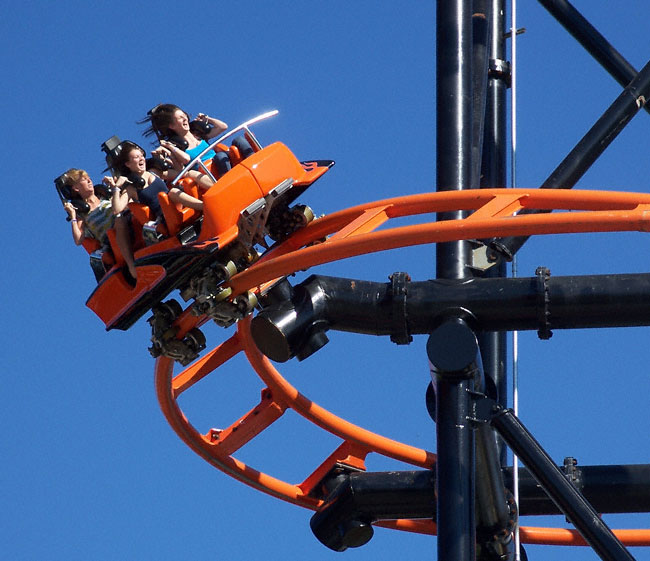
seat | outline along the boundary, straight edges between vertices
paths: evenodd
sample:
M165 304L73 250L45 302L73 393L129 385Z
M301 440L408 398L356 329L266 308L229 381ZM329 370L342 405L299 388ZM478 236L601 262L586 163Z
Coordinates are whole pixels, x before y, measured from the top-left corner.
M158 193L158 198L160 203L164 218L167 232L167 236L174 236L178 234L182 228L194 220L200 215L200 211L174 203L169 198L168 193ZM198 187L195 192L192 188L190 194L198 199Z

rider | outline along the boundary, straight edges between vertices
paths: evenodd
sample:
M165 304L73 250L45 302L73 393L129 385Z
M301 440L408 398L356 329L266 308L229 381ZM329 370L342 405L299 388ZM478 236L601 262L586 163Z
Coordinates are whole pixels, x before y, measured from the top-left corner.
M88 205L88 211L80 215L74 205L69 201L64 203L64 207L71 220L73 239L76 245L80 245L86 237L95 239L103 246L108 245L107 233L114 225L114 214L111 199L103 199L96 194L94 186L87 172L80 169L72 168L64 173L65 182L74 198L79 198Z
M157 195L162 192L168 193L167 185L161 178L146 169L145 152L141 147L130 141L123 141L120 145L120 150L115 159L114 168L118 175L117 179L110 176L104 177L104 182L113 189L113 210L119 217L115 222L117 242L131 276L136 279L137 273L134 261L133 250L127 210L128 203L132 201L147 205L155 218L162 221L164 218ZM169 192L169 199L173 202L199 210L203 208L203 202L174 187Z
M170 157L175 167L179 171L209 146L206 140L216 137L227 129L227 123L199 112L195 121L191 123L187 113L174 104L158 104L141 123L149 122L150 126L145 130L144 135L149 136L155 134L158 138L164 154ZM189 174L205 189L212 187L212 181L204 175L195 172ZM200 160L206 161L214 158L216 153L210 149ZM196 127L203 130L198 131Z

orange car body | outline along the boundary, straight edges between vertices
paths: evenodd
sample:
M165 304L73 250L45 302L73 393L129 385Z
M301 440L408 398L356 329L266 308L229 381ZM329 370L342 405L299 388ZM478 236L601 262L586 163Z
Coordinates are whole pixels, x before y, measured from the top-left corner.
M240 161L214 183L203 195L204 208L202 213L170 203L167 193L158 195L165 218L166 237L152 245L144 246L140 232L148 216L148 208L131 202L132 225L135 235L134 256L138 274L135 287L128 283L123 273L123 260L114 241L114 231L109 234L116 263L103 277L87 301L87 306L96 313L108 329L127 329L145 313L175 289L182 288L194 275L215 261L229 245L240 239L239 223L242 211L265 199L278 185L288 180L292 183L288 200L292 201L329 169L334 162L327 160L301 163L284 144L277 142L263 148L259 147L253 154ZM188 192L198 195L194 182L185 179L181 183Z

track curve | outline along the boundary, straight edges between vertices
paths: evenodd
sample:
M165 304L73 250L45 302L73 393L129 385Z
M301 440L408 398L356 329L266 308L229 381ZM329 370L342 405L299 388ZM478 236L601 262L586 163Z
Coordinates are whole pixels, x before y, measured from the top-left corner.
M251 338L250 317L240 322L235 334L177 375L173 376L173 361L163 357L157 359L155 367L155 386L163 414L180 438L202 458L234 478L271 495L306 508L317 509L322 502L309 493L334 464L342 462L363 470L366 454L374 452L423 468L431 468L435 461L435 454L381 436L341 419L319 406L288 383L268 360L256 348ZM277 278L321 264L364 254L416 245L458 240L510 236L589 232L650 231L650 195L618 192L505 189L487 189L422 194L385 200L350 208L316 220L270 251L250 268L234 276L229 283L235 294L261 287ZM299 485L289 484L255 469L234 458L232 454L279 418L289 407L311 422L345 441ZM176 402L180 394L240 353L244 352L250 364L266 386L260 403L227 429L202 434L191 425ZM520 527L523 543L558 545L586 545L576 531L557 528ZM376 231L389 219L455 210L467 211L470 215L461 221L433 222ZM436 530L433 521L399 520L376 524L383 527L433 535ZM649 530L614 530L625 546L650 546ZM565 212L515 216L523 208L569 211Z

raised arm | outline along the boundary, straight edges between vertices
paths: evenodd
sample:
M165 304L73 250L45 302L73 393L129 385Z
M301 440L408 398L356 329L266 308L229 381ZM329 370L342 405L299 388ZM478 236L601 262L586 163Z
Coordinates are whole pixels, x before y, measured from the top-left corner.
M213 138L225 131L228 127L226 123L218 119L210 117L208 115L201 113L197 114L197 119L209 123L213 127L207 137L209 138Z
M126 180L125 177L121 177L116 181L112 176L106 176L102 179L105 184L112 188L112 203L113 213L117 215L124 211L128 205L130 197L125 187Z

